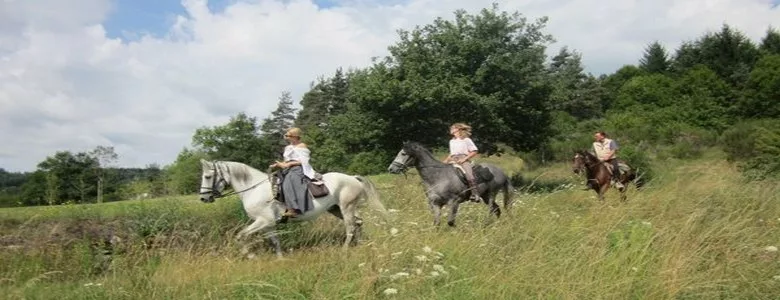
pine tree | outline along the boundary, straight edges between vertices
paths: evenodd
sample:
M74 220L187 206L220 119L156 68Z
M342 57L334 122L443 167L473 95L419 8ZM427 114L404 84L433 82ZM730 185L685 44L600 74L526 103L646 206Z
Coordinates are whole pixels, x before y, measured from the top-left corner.
M645 71L649 73L658 73L662 74L668 71L670 67L670 63L668 55L664 47L657 41L655 41L646 47L643 57L640 60L640 68Z
M272 113L270 117L264 119L262 125L261 125L262 137L268 150L276 157L280 157L286 144L284 137L285 132L294 125L296 111L293 107L293 102L289 91L284 91L280 97L277 107Z
M765 54L773 55L771 54L780 54L780 32L773 28L767 30L766 36L762 40L760 48Z

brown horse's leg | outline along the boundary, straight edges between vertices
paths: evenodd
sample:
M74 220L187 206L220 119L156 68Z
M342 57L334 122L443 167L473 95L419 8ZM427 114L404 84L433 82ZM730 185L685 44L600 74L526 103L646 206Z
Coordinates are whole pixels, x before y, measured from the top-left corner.
M599 200L603 201L605 200L604 196L607 191L609 188L609 182L605 183L601 183L598 192Z

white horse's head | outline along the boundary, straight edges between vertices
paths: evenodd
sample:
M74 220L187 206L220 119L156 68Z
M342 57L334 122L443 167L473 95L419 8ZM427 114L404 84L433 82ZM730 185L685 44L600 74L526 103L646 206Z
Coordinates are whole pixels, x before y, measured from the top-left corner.
M214 202L215 198L219 197L228 184L223 173L220 169L217 162L213 162L201 159L202 169L202 180L200 190L199 192L201 201L208 203Z

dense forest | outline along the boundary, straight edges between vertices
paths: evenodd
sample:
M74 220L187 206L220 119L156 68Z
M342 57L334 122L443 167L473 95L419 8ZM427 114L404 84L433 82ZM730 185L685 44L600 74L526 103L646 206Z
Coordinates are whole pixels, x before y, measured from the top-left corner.
M518 13L502 11L495 5L472 15L458 10L452 20L439 19L409 31L399 31L398 40L389 47L389 55L362 69L334 70L334 74L316 79L300 100L298 110L289 92L281 92L275 112L261 120L239 111L224 125L198 128L193 134L192 144L184 147L171 165L132 169L112 167L117 158L111 146L100 146L89 152L58 151L38 164L36 172L12 174L0 168L0 206L48 205L112 201L197 192L201 158L241 161L263 170L282 153L284 130L294 125L304 129L304 140L313 150L313 165L319 172L336 171L364 174L382 173L404 140L415 140L434 148L447 146L447 127L453 122L467 122L474 127L474 139L484 155L515 154L536 165L569 160L573 150L589 148L595 130L604 130L620 143L623 157L636 166L649 158L694 158L708 148L718 147L741 169L746 179L757 180L780 175L780 32L770 27L760 41L752 41L738 29L726 24L691 41L683 41L677 49L666 49L659 42L649 41L636 64L626 65L612 73L598 76L584 72L581 54L565 46L550 58L545 54L554 37L545 32L546 17L531 21Z

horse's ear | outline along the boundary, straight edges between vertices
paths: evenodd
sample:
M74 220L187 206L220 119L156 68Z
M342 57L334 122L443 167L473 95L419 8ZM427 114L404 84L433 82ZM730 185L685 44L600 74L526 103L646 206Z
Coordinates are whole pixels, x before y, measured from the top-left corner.
M200 161L202 165L202 167L207 168L211 166L211 163L210 162L206 160L201 158Z

